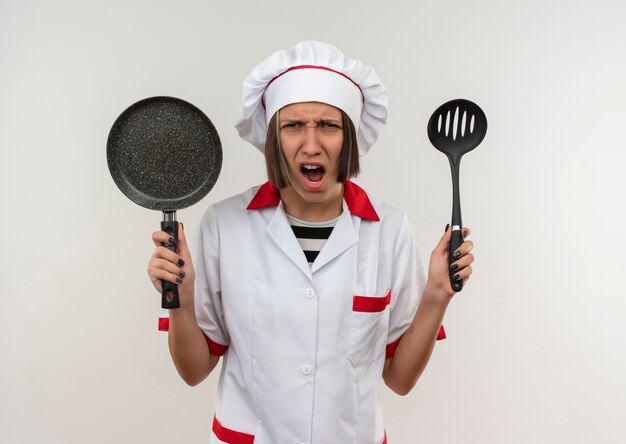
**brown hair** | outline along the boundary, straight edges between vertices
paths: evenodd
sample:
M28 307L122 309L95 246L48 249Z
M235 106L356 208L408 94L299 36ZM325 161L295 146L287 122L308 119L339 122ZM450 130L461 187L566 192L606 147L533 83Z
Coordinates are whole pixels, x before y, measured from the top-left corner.
M268 180L275 186L280 189L290 186L285 159L280 146L280 132L279 111L274 114L268 125L265 147L265 155ZM344 134L338 169L338 182L344 183L351 178L357 176L360 172L359 154L358 149L356 131L354 126L351 120L346 113L341 110L342 123Z

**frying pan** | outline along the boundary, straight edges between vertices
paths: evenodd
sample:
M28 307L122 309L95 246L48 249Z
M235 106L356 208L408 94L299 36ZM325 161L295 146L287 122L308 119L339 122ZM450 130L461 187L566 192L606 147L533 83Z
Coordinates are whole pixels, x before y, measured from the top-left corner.
M427 126L427 132L430 140L434 147L444 153L448 158L451 170L453 187L453 205L451 223L451 236L449 254L449 265L456 261L453 255L463 242L459 182L459 176L460 162L463 155L477 147L484 139L487 129L487 119L481 108L473 102L463 99L455 99L443 104L432 114ZM464 281L453 279L457 271L451 270L449 275L452 288L457 292L462 290Z
M192 104L174 97L159 96L144 99L128 107L115 121L110 131L107 142L107 160L110 173L117 186L130 200L143 207L164 212L161 229L167 232L175 242L162 244L172 251L177 252L178 233L177 210L191 206L207 195L218 179L222 163L222 150L219 136L213 124L205 114ZM162 307L170 309L180 307L177 285L163 280Z

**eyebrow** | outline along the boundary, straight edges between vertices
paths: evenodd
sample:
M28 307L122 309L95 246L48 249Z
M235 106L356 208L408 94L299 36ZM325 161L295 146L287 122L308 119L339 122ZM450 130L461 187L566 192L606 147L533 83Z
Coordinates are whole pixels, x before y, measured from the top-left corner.
M287 124L285 123L294 124L302 124L306 123L302 120L297 118L288 118L282 119L281 117L280 122L280 124ZM316 123L326 123L337 124L341 125L342 121L340 119L328 118L322 118Z

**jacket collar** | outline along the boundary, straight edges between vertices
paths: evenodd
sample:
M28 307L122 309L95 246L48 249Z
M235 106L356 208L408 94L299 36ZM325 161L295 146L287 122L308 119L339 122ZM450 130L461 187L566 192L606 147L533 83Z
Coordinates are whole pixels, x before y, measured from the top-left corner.
M344 199L351 214L367 220L376 221L380 220L365 191L357 185L348 180L344 187ZM247 210L254 210L269 207L277 207L280 202L280 195L278 189L268 181L262 185L248 205Z

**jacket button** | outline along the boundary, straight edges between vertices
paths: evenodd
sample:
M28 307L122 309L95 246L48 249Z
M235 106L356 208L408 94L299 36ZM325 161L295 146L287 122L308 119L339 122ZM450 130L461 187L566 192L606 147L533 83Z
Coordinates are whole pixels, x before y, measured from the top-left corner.
M309 299L311 299L315 298L316 294L315 290L312 288L306 288L304 294L305 292L305 296Z
M303 365L300 370L302 374L306 376L310 376L312 374L313 370L312 366L307 364L305 365Z

